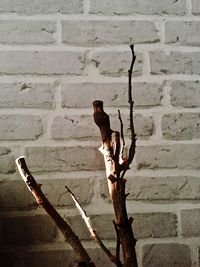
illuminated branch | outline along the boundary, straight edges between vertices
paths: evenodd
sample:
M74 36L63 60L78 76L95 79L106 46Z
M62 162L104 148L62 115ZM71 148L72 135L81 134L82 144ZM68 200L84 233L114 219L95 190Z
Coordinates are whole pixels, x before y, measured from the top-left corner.
M95 267L94 263L93 263L88 254L82 245L79 239L75 234L71 228L69 224L66 223L47 199L43 193L40 187L37 183L34 178L29 171L25 161L25 157L21 157L17 159L16 160L16 164L21 175L25 183L30 191L34 197L39 206L41 206L53 220L62 233L65 239L72 247L78 259L78 266L81 267Z
M72 192L66 185L65 187L70 194L76 206L84 221L92 237L98 244L101 248L106 254L112 262L116 264L117 261L115 256L111 254L111 253L105 246L97 234L95 230L94 230L90 221L90 217L88 217L86 213L83 209L73 193Z
M136 257L135 248L136 241L134 237L131 224L132 224L132 220L128 218L126 207L126 201L125 186L126 180L120 177L119 175L121 171L121 165L119 161L117 163L117 159L119 160L120 147L119 138L119 133L115 132L115 139L113 144L112 135L113 131L110 127L110 123L109 116L104 112L103 107L103 102L99 100L93 101L94 113L94 121L99 127L102 139L102 145L99 150L103 153L106 170L107 180L110 197L112 201L115 213L115 228L117 232L117 257L119 258L119 243L121 243L124 261L123 267L137 267L137 261ZM119 263L117 266L121 266L120 258Z

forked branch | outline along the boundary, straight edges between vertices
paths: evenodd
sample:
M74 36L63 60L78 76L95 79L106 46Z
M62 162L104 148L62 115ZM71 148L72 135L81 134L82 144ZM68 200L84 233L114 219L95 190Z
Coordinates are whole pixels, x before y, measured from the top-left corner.
M131 145L129 151L128 159L126 161L123 157L123 151L125 143L123 133L123 124L120 112L118 111L119 115L119 119L121 124L121 137L123 143L121 147L120 140L120 136L119 132L113 131L110 126L109 116L104 112L103 107L103 102L99 100L95 100L93 103L94 111L94 120L100 130L102 142L102 145L99 150L103 153L106 170L107 180L110 197L112 201L115 213L115 219L114 224L116 232L117 238L116 252L117 264L118 267L122 266L125 267L137 267L137 261L135 248L136 240L133 234L132 227L131 225L133 220L132 218L128 218L126 207L126 199L127 195L125 192L125 188L126 180L123 178L130 165L135 155L136 139L133 120L133 105L134 103L132 99L132 86L131 81L133 68L136 57L134 51L134 45L130 46L132 53L132 59L130 69L128 72L129 76L128 91L129 99L128 99L130 110L130 119L131 141ZM123 264L121 263L120 256L120 246L121 244L123 255ZM115 138L111 138L113 133L115 134Z

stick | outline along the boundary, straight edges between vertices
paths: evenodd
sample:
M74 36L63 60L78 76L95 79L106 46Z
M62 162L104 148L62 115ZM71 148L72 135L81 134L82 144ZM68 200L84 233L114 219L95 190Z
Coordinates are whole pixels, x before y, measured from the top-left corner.
M116 255L117 263L117 267L121 267L122 265L120 259L120 238L118 229L116 224L115 221L113 221L114 227L115 228L117 241L116 242Z
M16 164L21 175L25 183L32 194L36 200L36 201L47 213L53 220L62 233L65 238L65 241L69 242L77 256L78 260L79 261L78 266L85 267L95 267L94 263L93 263L88 254L82 245L79 239L75 234L71 228L69 224L66 223L47 199L43 193L40 187L37 183L34 178L29 171L25 161L25 157L21 157L17 159L16 160Z
M117 265L117 261L115 256L108 250L99 237L96 232L93 228L90 221L90 217L88 217L86 213L83 209L73 193L72 192L66 185L65 187L70 194L75 204L83 219L91 235L95 241L96 241L103 251L104 251L111 261Z
M132 59L131 63L130 68L128 71L128 94L129 112L130 127L131 135L131 144L129 150L128 161L126 167L123 172L121 178L123 178L126 172L130 167L130 165L134 159L136 146L136 135L134 127L133 116L133 108L134 102L132 98L132 76L133 68L136 58L136 56L134 50L134 45L130 45L130 47L132 54Z
M134 51L134 45L131 45L130 47L132 54L132 60L130 68L128 71L129 80L128 87L128 92L129 98L128 102L130 106L130 121L131 139L131 145L129 151L128 165L130 165L131 164L135 154L136 141L136 137L133 120L133 109L134 101L132 99L132 76L133 68L136 58Z
M124 153L125 143L124 133L123 128L123 123L120 110L118 110L118 116L120 123L120 132L122 141L122 145L121 152L120 152L122 159L124 157Z

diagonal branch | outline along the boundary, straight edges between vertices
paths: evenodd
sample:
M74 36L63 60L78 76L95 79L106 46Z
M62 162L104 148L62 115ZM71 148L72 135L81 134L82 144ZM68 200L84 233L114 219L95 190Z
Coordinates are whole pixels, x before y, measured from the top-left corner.
M40 185L38 185L36 181L29 171L25 161L25 157L21 157L17 159L16 160L16 164L21 175L25 183L32 194L36 200L36 201L47 213L53 220L62 233L65 238L65 241L69 242L77 256L78 260L79 261L78 266L83 267L95 267L95 265L90 258L88 254L82 245L79 239L76 235L71 228L58 213L45 196L40 187Z
M90 217L88 217L86 213L83 209L75 196L70 189L66 186L65 187L70 194L75 204L83 219L90 233L93 238L98 244L101 248L106 254L113 263L117 264L117 261L115 256L108 250L99 237L96 232L93 228L90 221Z

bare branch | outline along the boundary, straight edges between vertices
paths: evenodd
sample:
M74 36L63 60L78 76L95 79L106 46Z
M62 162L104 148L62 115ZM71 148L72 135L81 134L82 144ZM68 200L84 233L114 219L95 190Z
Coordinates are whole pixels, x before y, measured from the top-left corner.
M93 102L94 110L94 120L100 130L102 139L102 145L100 149L104 157L109 192L111 200L112 200L115 213L115 223L117 227L119 236L118 241L117 248L119 245L119 239L122 246L123 257L124 259L124 267L137 267L137 260L135 252L135 241L131 225L128 219L126 207L125 183L125 179L118 179L118 173L120 173L121 169L119 162L116 165L116 159L113 147L114 146L117 148L119 147L119 132L115 139L115 145L111 139L111 135L113 131L111 130L110 125L109 116L104 112L103 107L103 102L98 100ZM119 153L116 154L119 155Z
M99 237L96 232L93 228L90 221L90 217L88 217L86 213L83 209L75 196L71 190L66 186L65 187L70 194L70 195L74 202L85 223L91 235L95 241L96 241L103 251L104 251L111 261L117 265L116 263L117 263L116 257L108 250Z
M118 228L115 221L113 219L114 229L115 227L117 241L116 242L116 255L117 263L117 267L121 267L122 265L120 259L120 237Z
M123 128L123 123L120 110L118 110L118 116L120 123L120 131L122 142L121 150L120 152L122 159L124 157L124 153L125 143L124 133Z
M131 63L130 68L128 71L128 94L129 112L130 127L131 135L131 144L129 148L128 161L126 166L121 176L122 179L129 168L133 160L135 155L136 143L136 136L133 119L133 108L134 102L132 96L132 76L133 68L136 58L136 56L134 51L134 47L133 43L130 47L132 54L132 59Z
M130 164L131 164L135 154L136 140L136 136L134 127L133 116L133 108L134 102L132 98L132 76L133 68L136 58L136 56L134 50L134 45L131 45L130 47L132 54L132 59L130 68L128 71L129 80L128 85L128 95L129 99L128 102L130 106L130 121L131 139L131 145L129 149L128 166L128 168Z
M78 259L78 266L83 267L95 267L95 265L90 258L88 254L82 245L79 239L76 235L71 228L69 224L66 223L63 219L58 213L45 196L40 187L35 180L28 169L24 157L19 157L21 158L16 159L16 164L21 175L25 183L32 194L36 200L36 201L47 213L53 220L62 233L65 238L65 239L72 247Z

